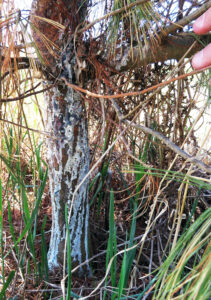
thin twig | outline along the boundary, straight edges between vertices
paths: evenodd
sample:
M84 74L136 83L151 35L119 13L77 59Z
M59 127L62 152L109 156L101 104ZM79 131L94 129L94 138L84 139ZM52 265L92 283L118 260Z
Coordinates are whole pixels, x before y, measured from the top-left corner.
M24 129L34 132L47 136L47 137L52 139L53 138L50 134L50 133L42 131L27 127L23 125L18 124L8 120L1 118L0 117L0 121L8 123L12 125L17 126Z
M66 78L62 76L61 79L62 80L64 81L66 85L77 91L81 92L87 95L88 96L98 98L110 99L117 98L121 98L133 96L142 95L155 89L161 87L165 86L171 83L185 78L189 76L193 76L194 75L202 72L206 70L210 69L210 66L199 70L195 70L189 73L185 74L183 74L174 78L172 78L168 80L152 86L146 89L140 91L124 93L119 94L107 95L103 95L94 93L84 89L74 84L68 82Z
M144 132L148 134L150 134L157 138L166 144L169 148L182 157L188 161L196 165L200 168L204 170L206 172L211 174L211 167L194 157L190 155L183 150L172 142L162 134L150 128L140 125L134 123L130 123L130 127L131 126ZM125 121L127 125L128 123L129 125L129 121Z
M38 91L37 92L29 93L28 92L37 88L41 83L38 83L36 86L31 89L27 91L23 94L17 97L13 98L1 99L0 102L5 103L19 101L24 99L28 97L29 97L45 92L53 87L53 85L49 86L48 87Z

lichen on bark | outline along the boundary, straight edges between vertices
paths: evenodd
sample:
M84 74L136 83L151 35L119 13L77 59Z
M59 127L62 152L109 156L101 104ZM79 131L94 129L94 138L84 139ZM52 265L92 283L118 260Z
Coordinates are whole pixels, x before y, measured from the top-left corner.
M81 97L70 88L65 88L65 98L63 88L55 87L48 96L48 130L52 132L52 138L48 140L49 174L50 185L52 204L52 228L50 246L48 256L49 269L63 265L64 243L66 233L65 222L65 204L69 209L71 205L71 201L74 201L70 221L70 230L71 252L73 264L77 265L88 258L88 218L89 214L88 197L88 181L86 180L75 195L74 200L72 197L76 187L84 178L89 170L89 154L88 135L86 118L84 106ZM89 272L89 267L87 264L86 268Z
M69 226L70 232L71 254L73 267L80 264L88 258L88 221L89 215L88 192L88 178L75 193L76 188L82 181L89 171L89 157L88 130L85 107L81 96L70 88L66 86L58 80L58 76L62 73L68 82L76 84L76 77L74 73L76 65L73 43L74 32L76 28L86 17L86 1L65 0L61 1L49 0L34 0L32 6L32 11L31 20L34 40L40 56L45 65L51 72L54 76L55 80L53 88L45 94L48 106L47 113L47 129L50 133L51 137L47 140L48 150L49 177L52 208L52 225L50 245L48 255L48 262L50 270L60 269L63 264L65 238L66 234L65 213L65 206L72 207L71 216ZM65 26L67 31L63 32L54 26L48 23L44 18L53 20ZM91 272L88 264L80 268L81 273L85 271ZM48 47L44 41L43 36L50 42ZM49 80L47 72L45 72L46 80ZM35 17L37 16L42 17L42 19ZM49 45L52 51L49 51ZM52 75L50 79L52 82Z

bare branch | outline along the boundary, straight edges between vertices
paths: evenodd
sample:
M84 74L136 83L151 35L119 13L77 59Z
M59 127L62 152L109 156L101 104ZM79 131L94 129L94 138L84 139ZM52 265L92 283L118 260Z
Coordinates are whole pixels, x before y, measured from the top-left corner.
M204 13L205 11L211 7L211 0L208 1L208 2L203 5L198 9L191 14L178 21L177 23L172 24L169 26L163 29L163 30L160 35L161 37L166 36L171 33L173 33L180 28L182 28L186 25L191 23L194 20Z

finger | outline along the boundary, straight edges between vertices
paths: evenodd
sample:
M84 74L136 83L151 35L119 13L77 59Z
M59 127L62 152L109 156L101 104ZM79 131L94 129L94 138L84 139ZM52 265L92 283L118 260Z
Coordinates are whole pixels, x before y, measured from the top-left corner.
M202 50L196 54L194 56L192 61L192 65L194 69L200 69L208 66L211 65L211 44L210 44L207 46Z
M195 33L200 34L207 33L205 32L211 31L211 8L209 8L206 12L197 19L194 24L193 27Z

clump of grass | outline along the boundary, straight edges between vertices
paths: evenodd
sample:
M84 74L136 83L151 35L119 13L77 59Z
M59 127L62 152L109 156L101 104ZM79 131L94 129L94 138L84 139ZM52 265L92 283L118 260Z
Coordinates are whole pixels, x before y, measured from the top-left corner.
M209 208L189 227L187 231L183 233L172 250L159 269L155 286L155 291L153 295L153 299L209 299L211 295L210 290L210 261L211 263L210 254L210 241L211 235L210 231L211 225L211 208Z
M4 181L3 196L1 187L0 192L0 214L1 234L0 238L1 242L1 254L2 276L3 287L1 291L2 297L6 297L6 292L13 280L19 273L26 285L29 276L33 275L37 283L43 279L43 273L46 280L48 278L47 255L47 249L45 241L44 229L46 222L46 216L44 219L41 230L41 262L37 262L36 246L37 240L37 224L41 202L43 198L44 192L46 186L48 170L45 163L40 157L41 144L37 146L34 144L35 154L35 158L29 158L29 162L24 164L24 169L22 165L19 145L15 145L13 131L10 127L10 134L8 139L6 133L4 136L5 154L0 154L0 157L6 168L8 173L8 179L6 183ZM11 259L12 252L16 262L16 270L12 270L6 277L4 265L7 264L7 259ZM20 213L21 219L19 220L20 232L17 231L17 226L14 226L14 210ZM9 248L4 246L4 240L8 235L11 235L12 240ZM26 176L27 172L31 174L31 180L30 185L27 181ZM9 224L9 232L5 229L3 221ZM8 221L4 212L7 207ZM30 194L31 190L33 190L33 199ZM33 165L33 160L37 164ZM3 231L5 234L3 238Z

